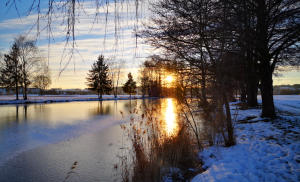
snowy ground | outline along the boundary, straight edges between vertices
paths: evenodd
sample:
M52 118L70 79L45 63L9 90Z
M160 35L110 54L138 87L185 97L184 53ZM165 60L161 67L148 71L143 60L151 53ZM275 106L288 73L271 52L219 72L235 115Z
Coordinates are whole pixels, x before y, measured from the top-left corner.
M16 104L35 103L43 103L58 102L62 102L81 101L97 101L99 96L95 95L46 95L42 96L36 95L30 95L28 96L28 100L24 100L22 99L22 95L20 96L21 100L15 100L15 95L1 95L0 98L0 104ZM128 95L118 95L117 100L125 100L130 98L130 96ZM103 99L101 100L113 100L115 99L113 95L103 95ZM133 95L132 94L131 99L137 99L142 97L139 95Z
M234 124L237 143L235 146L227 148L219 146L209 147L199 154L204 161L204 166L207 170L193 178L192 182L213 181L226 181L230 182L235 181L251 181L255 182L262 181L300 181L300 96L290 95L288 96L275 96L275 105L279 115L278 119L270 121L268 119L259 117L261 110L257 109L239 110L236 112L234 103L231 104L232 114L237 114L235 125Z

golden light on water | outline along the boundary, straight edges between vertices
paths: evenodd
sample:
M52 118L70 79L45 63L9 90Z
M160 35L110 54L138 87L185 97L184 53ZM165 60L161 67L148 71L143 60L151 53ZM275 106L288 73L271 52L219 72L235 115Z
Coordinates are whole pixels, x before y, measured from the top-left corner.
M166 99L165 108L164 106L165 110L164 114L165 116L165 131L167 135L168 136L172 136L176 134L177 134L178 129L178 125L176 117L175 107L176 107L174 102L173 99L169 98L170 99Z

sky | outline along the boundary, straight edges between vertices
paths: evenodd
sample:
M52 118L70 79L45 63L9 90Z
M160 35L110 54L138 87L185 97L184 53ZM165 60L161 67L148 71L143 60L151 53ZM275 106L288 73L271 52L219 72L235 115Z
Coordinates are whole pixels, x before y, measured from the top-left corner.
M40 17L39 29L40 33L37 39L37 45L41 54L49 63L52 80L51 88L61 88L65 89L72 88L86 88L86 79L87 73L93 63L101 53L108 59L108 64L122 67L121 83L126 81L128 72L132 72L135 80L137 79L139 66L151 55L158 52L149 46L143 43L143 40L137 39L134 35L134 28L142 29L142 23L147 23L149 15L148 4L146 3L140 4L139 8L138 20L136 20L136 12L134 2L126 1L126 3L110 3L108 6L104 5L100 5L97 18L95 19L96 6L94 1L85 0L81 1L81 5L76 16L75 31L76 39L75 50L69 45L66 46L66 27L63 23L65 17L59 10L52 19L51 34L51 39L48 39L47 26L45 17ZM35 24L37 19L37 12L35 11L28 15L28 10L33 0L27 0L17 1L16 7L10 4L6 6L6 2L14 2L10 0L5 0L0 2L0 38L0 53L7 53L15 37L26 34L30 38L36 38L38 26ZM280 77L274 77L274 85L283 84L300 84L300 71L281 72ZM48 0L41 0L41 14L46 13ZM107 16L107 25L105 22L107 8L109 12ZM73 49L74 54L69 54ZM118 16L117 20L114 16Z
M114 3L108 5L100 6L99 11L99 16L95 19L96 6L94 1L81 1L80 13L76 17L75 32L76 38L74 50L70 44L66 46L66 26L62 24L64 15L57 11L56 15L53 19L51 28L52 36L49 42L47 29L43 29L47 24L45 18L41 17L39 27L40 33L37 39L37 45L41 54L49 63L52 79L52 88L86 88L86 79L87 73L93 63L101 53L108 59L108 64L112 67L122 67L121 71L122 75L121 83L126 81L128 72L132 72L137 81L138 69L145 59L155 51L149 46L143 43L143 40L137 39L134 34L134 28L141 25L145 18L145 14L139 16L138 22L136 19L136 12L134 3L116 3L117 11ZM0 52L4 53L8 52L15 38L19 35L27 35L29 39L36 38L37 32L37 27L36 23L38 13L34 12L28 16L28 10L32 1L28 0L26 1L17 1L18 14L15 7L6 7L4 2L0 1L0 9L4 9L5 11L0 12ZM47 9L47 4L42 0L42 13L45 13ZM146 12L145 4L140 5L141 11ZM107 25L105 20L107 8L109 12L107 16ZM73 50L72 60L69 53ZM114 18L117 14L118 18Z

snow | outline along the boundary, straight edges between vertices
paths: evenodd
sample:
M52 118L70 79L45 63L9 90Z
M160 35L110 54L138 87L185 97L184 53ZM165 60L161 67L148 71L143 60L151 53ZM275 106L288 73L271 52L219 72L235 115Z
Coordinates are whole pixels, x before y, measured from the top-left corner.
M194 177L191 182L214 181L279 181L300 181L300 95L296 96L274 96L275 105L280 117L272 121L260 117L261 109L238 110L237 118L234 124L237 144L232 147L215 146L204 149L199 155L203 161L206 171ZM235 103L231 103L232 114L234 114L236 108ZM250 116L256 116L256 118L245 120Z
M59 102L63 102L82 101L97 101L99 96L95 95L46 95L42 96L34 95L30 95L28 96L28 100L24 100L20 99L21 100L15 100L15 95L4 95L0 96L0 105L3 104L17 104L36 103L42 103ZM113 95L103 95L102 101L103 100L126 100L130 99L130 95L118 95L115 99ZM139 95L133 95L132 94L131 99L138 99L143 97ZM19 97L22 98L22 95Z

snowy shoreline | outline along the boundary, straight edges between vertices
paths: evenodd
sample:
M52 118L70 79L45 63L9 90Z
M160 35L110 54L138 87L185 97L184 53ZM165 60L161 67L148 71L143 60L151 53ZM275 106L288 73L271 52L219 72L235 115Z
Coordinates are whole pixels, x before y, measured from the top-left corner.
M29 95L27 100L19 99L21 100L15 100L15 96L13 95L6 95L4 96L0 96L0 105L20 104L24 104L45 103L65 102L92 101L99 101L98 96L96 95L46 95L42 96L34 95ZM144 98L140 95L133 95L132 94L131 99L129 95L118 95L116 99L113 95L103 95L103 98L99 100L101 101L116 100L128 100L152 98L154 97L144 97Z
M277 112L278 118L272 120L260 117L261 111L259 108L251 108L244 110L238 109L237 103L231 103L232 118L236 118L234 125L237 145L231 147L215 146L206 148L198 154L204 163L203 167L205 171L192 178L192 182L217 181L279 181L299 181L300 177L300 95L276 95L274 98L275 105Z

